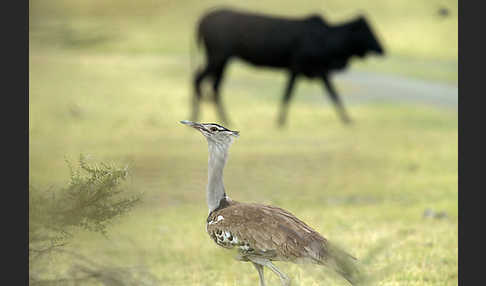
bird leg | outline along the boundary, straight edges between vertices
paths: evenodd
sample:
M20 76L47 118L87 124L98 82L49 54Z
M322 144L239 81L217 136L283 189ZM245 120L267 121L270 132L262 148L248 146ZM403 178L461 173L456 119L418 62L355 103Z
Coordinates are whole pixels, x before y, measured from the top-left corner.
M252 262L253 266L257 269L259 275L260 281L260 286L265 286L263 266L254 262Z
M281 281L283 286L290 286L291 282L290 278L287 276L282 272L274 265L270 262L272 261L267 261L265 265L266 266L280 277Z
M262 267L260 279L261 283L261 286L264 286L263 275L263 267L261 266L266 266L276 274L278 275L281 281L283 286L290 286L291 284L291 279L277 268L276 266L272 264L270 260L264 258L258 257L248 257L248 258L255 266L259 272L260 275L260 271L257 266L258 264L261 268Z

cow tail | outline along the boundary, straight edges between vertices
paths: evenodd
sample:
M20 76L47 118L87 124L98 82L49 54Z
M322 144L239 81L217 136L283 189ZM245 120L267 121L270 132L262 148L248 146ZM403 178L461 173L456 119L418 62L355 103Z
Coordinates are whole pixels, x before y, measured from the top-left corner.
M192 36L189 42L190 48L189 46L190 52L190 68L191 74L194 74L197 68L197 60L198 51L200 51L202 39L202 34L199 28L196 31L196 41L197 49L195 52L194 46L194 42Z
M190 60L189 58L190 64L190 73L193 74L195 70L194 55L195 57L194 50L194 39L191 37L189 41L189 46Z

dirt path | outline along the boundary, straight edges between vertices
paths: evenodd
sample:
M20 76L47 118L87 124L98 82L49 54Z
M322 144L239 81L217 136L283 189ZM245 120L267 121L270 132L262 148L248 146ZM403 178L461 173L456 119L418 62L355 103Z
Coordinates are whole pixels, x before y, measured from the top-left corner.
M457 111L458 105L458 86L450 83L420 79L392 74L378 73L353 69L349 69L343 72L335 73L332 78L345 105L352 104L363 104L375 102L396 103L426 104ZM280 102L287 78L285 73L273 73L269 70L264 72L258 71L257 75L232 75L224 81L223 94L236 89L245 90L245 94L261 98L266 97L271 100ZM307 82L302 80L297 83L294 89L294 100L316 104L329 104L329 100L319 80L315 79Z
M458 87L454 85L445 83L427 81L423 80L386 74L382 74L360 71L350 71L344 73L334 74L335 83L343 87L351 86L341 92L346 103L354 104L372 101L389 102L406 102L431 104L440 107L451 108L457 111L458 103Z

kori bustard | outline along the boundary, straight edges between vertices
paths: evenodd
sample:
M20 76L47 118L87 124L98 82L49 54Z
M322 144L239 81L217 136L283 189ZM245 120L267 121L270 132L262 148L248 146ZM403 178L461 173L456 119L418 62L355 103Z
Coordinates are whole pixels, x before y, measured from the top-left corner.
M209 152L208 169L207 200L209 214L206 223L206 229L211 238L220 246L227 248L234 248L238 250L237 260L251 262L258 272L261 286L265 286L263 267L267 267L278 275L283 285L290 286L290 279L271 262L273 261L283 261L297 263L311 263L328 266L354 285L357 281L360 274L354 257L332 245L324 237L286 210L272 206L253 203L245 203L234 201L227 196L223 183L223 170L228 157L228 151L235 138L239 136L239 132L230 130L220 125L213 123L200 123L183 120L182 123L198 130L207 138Z

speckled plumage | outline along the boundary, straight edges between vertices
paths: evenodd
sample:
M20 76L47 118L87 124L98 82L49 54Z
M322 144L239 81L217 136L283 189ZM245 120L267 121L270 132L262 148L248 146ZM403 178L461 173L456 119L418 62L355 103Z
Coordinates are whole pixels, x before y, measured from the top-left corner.
M219 245L226 248L237 248L244 261L249 257L262 257L274 261L282 261L323 263L326 257L326 239L302 221L286 210L272 206L253 203L242 203L230 200L226 207L213 211L207 218L207 231L210 237ZM227 239L226 233L230 234L231 239Z

